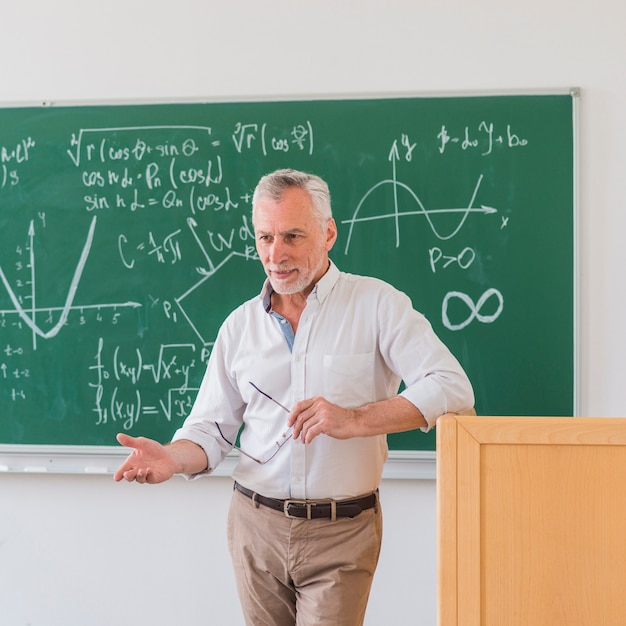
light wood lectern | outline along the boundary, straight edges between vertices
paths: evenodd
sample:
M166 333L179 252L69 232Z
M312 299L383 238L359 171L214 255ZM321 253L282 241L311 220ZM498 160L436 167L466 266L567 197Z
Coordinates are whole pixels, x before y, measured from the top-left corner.
M596 418L470 417L446 415L437 424L438 626L626 626L626 419Z

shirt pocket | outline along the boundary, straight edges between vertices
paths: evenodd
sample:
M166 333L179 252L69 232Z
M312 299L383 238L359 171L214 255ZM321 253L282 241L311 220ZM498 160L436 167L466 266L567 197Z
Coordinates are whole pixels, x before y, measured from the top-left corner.
M324 355L323 366L324 398L345 407L355 407L375 400L375 352L370 353L337 355Z

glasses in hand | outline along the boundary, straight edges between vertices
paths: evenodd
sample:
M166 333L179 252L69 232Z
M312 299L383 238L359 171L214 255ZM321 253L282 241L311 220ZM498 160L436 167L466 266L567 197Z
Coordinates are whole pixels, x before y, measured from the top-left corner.
M262 466L272 460L288 440L292 438L293 432L292 428L288 429L280 435L279 440L274 443L274 447L270 450L265 458L259 459L251 455L243 450L238 446L231 442L224 436L218 423L215 423L221 437L225 441L241 454L249 458ZM250 385L257 391L283 409L285 412L290 413L290 410L282 404L263 391L249 380Z

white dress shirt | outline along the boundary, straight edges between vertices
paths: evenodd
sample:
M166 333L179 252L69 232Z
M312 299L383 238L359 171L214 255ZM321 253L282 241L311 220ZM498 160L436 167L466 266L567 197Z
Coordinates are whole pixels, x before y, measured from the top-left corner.
M431 429L440 415L473 407L473 390L460 364L435 334L425 317L413 309L409 297L379 279L343 273L332 262L328 271L315 286L302 313L291 351L280 326L281 321L269 312L271 287L267 281L260 296L249 300L232 312L220 329L195 403L183 426L175 433L174 440L187 439L199 444L207 454L210 473L231 449L214 426L217 421L225 437L233 443L243 423L240 439L241 449L261 460L268 457L286 429L287 412L252 387L251 382L289 409L298 401L320 395L341 407L355 407L396 396L401 380L406 385L401 394L421 410ZM292 438L263 466L241 454L232 477L246 487L270 498L343 499L369 493L378 488L388 451L385 435L342 440L320 435L307 445Z

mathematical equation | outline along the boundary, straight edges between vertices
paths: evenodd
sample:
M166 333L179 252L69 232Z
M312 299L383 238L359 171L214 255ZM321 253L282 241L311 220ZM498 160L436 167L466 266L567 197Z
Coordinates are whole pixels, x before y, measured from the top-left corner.
M184 418L190 410L197 388L190 385L190 378L202 363L202 355L198 356L195 344L161 344L155 361L148 361L138 347L127 355L121 346L117 345L111 350L107 350L104 339L100 338L90 367L89 388L93 390L93 409L96 425L103 425L110 421L118 422L128 431L142 418L161 415L171 422L173 418ZM161 390L157 402L146 400L146 396L154 398L154 389ZM145 377L149 378L145 386L141 380Z
M395 145L396 156L408 162L412 162L414 150L421 144L434 143L438 154L442 155L455 148L459 149L463 152L475 152L483 157L492 155L495 147L501 147L505 149L515 149L526 148L529 144L529 140L514 132L512 124L507 124L505 129L500 129L492 122L481 121L476 127L467 125L451 130L446 124L442 124L436 137L431 137L430 142L415 140L410 132L401 133L400 140L396 140Z
M160 205L166 209L189 209L193 214L206 211L231 211L242 200L249 201L248 191L241 195L234 195L228 185L218 191L212 190L224 182L224 164L220 150L223 146L223 139L214 138L213 128L198 126L148 126L144 127L122 127L111 129L83 129L72 135L67 153L74 165L81 170L81 183L90 193L84 194L84 208L88 211L112 209L127 209L132 212ZM313 155L313 128L310 122L306 121L287 129L269 129L268 124L236 122L230 138L237 154L252 152L258 145L264 157L272 153L284 153L294 149ZM163 140L163 133L170 135L171 139ZM177 135L182 137L178 140L173 139Z
M498 131L492 122L481 121L475 130L466 125L461 133L450 133L446 126L442 125L441 129L437 136L439 143L438 151L442 154L452 146L459 146L463 151L478 150L483 157L493 154L494 146L499 145L510 149L523 148L528 145L528 140L513 132L511 124L507 124L505 131Z

